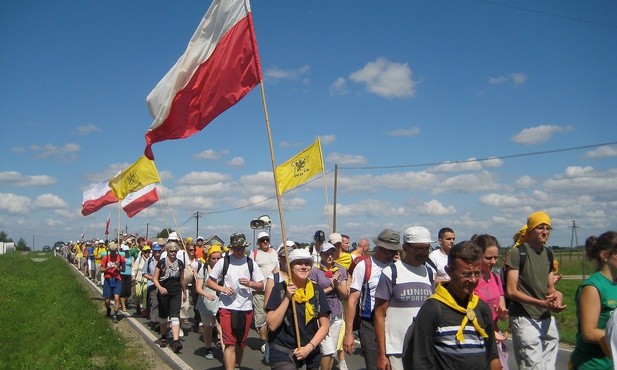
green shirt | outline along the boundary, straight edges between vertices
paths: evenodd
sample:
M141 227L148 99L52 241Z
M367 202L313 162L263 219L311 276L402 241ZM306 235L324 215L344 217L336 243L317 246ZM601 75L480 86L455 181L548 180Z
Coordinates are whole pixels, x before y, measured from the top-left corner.
M548 287L548 276L552 269L545 246L543 246L539 254L526 243L524 245L527 251L525 265L522 272L519 271L518 283L517 288L522 292L534 298L542 300L546 298ZM525 304L514 300L513 299L508 311L510 316L522 316L529 317L535 320L545 319L551 316L548 309L529 304ZM507 265L510 269L519 270L520 256L518 249L521 245L512 248L509 254Z
M583 340L580 330L580 314L579 310L580 304L580 297L583 287L591 285L597 289L600 296L601 305L601 309L597 325L598 329L604 329L612 311L617 307L617 285L609 280L603 275L600 272L596 271L580 285L576 293L575 298L577 313L577 317L579 317L578 331L576 335L576 344L575 349L572 354L572 361L578 370L607 369L613 369L613 361L605 356L600 346L596 343L588 343Z

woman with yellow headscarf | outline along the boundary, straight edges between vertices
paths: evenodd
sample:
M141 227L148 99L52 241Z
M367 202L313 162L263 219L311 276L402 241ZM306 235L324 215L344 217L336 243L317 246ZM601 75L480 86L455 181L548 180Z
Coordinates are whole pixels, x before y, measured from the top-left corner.
M222 250L220 245L213 245L208 250L206 260L197 274L196 289L198 296L196 308L200 313L201 319L200 328L203 332L203 339L206 350L205 358L209 360L214 359L212 348L212 337L213 329L216 325L218 333L222 333L216 319L216 314L218 310L218 306L219 300L216 292L212 289L208 288L206 282L214 265L222 256Z
M319 345L328 332L330 324L329 316L330 310L324 291L320 286L311 282L308 277L311 271L313 262L310 252L305 249L295 249L289 253L288 257L290 266L290 279L281 282L274 286L265 307L267 313L266 322L268 328L269 358L272 369L283 370L294 370L306 365L306 369L319 369L321 358ZM299 338L297 338L294 322L297 322ZM292 300L295 305L296 318L294 316L292 306Z

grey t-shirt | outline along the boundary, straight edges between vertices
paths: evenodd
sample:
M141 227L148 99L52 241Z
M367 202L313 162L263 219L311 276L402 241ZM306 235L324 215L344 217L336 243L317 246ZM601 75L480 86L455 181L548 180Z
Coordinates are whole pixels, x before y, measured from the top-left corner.
M537 299L544 299L547 293L548 276L552 268L548 256L546 246L538 253L526 243L524 246L527 251L526 261L522 273L519 272L518 285L518 289L528 295ZM509 310L510 316L522 316L529 317L535 320L544 319L550 316L550 311L545 308L538 307L534 305L524 304L513 300ZM518 248L523 247L520 245L510 249L507 265L510 269L519 270L520 258Z

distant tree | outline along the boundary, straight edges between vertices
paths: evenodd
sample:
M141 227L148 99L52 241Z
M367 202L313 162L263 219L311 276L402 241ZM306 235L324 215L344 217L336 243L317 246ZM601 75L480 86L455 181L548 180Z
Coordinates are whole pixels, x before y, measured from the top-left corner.
M164 229L157 234L157 238L162 238L167 239L170 233L173 232L174 232L174 230L170 228L165 228L167 229Z
M12 242L14 241L10 238L9 238L7 233L3 231L0 231L0 242Z
M22 236L22 238L20 238L15 247L16 250L19 251L25 251L29 250L29 249L25 241Z

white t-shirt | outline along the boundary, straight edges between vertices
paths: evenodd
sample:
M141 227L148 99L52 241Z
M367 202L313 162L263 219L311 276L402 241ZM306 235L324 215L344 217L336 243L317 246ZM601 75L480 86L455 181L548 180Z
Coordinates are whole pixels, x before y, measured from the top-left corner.
M244 311L248 311L252 310L252 296L251 289L246 286L239 284L239 279L245 277L250 279L250 274L247 261L248 257L245 256L239 259L230 254L230 261L227 273L224 278L224 287L231 287L235 290L233 295L228 295L221 293L219 296L219 308L225 308L231 310ZM217 281L221 278L225 257L223 257L214 265L209 277ZM254 265L254 267L251 281L258 282L264 282L264 277L259 267Z
M367 259L359 262L354 269L350 286L350 290L355 291L360 291L361 293L360 300L364 299L360 303L362 309L360 313L360 317L369 318L374 309L375 303L375 291L381 275L382 271L388 264L379 261L371 256L372 264L370 276L368 281L369 293L364 297L362 297L362 286L364 282L364 278ZM370 300L370 306L366 305Z
M441 249L437 249L429 254L429 259L431 259L437 268L436 274L435 278L444 281L449 281L450 279L449 275L445 272L445 267L448 263L448 255L442 253Z
M278 267L278 256L276 252L273 248L268 248L270 249L266 252L260 249L256 249L252 251L248 256L255 261L262 273L265 278L268 278L273 275L273 271Z
M397 355L403 353L404 341L408 330L421 307L426 300L433 292L433 286L427 268L424 264L417 267L406 264L399 260L394 264L397 271L396 285L392 289L392 266L388 266L383 270L374 296L389 302L386 314L385 330L386 344L386 355Z

